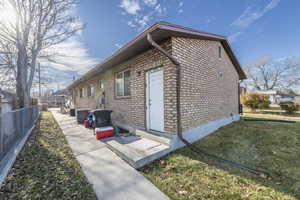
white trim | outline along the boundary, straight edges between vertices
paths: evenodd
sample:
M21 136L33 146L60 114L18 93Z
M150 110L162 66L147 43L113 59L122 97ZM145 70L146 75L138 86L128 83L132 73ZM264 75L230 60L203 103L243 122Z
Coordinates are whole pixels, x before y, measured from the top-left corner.
M147 72L146 73L146 83L145 85L146 89L145 87L146 93L146 100L145 98L146 104L146 129L149 130L149 119L150 121L149 116L149 73L151 71L149 71Z
M126 69L115 73L114 77L115 89L114 87L115 91L114 91L115 93L115 97L118 98L123 98L130 97L131 95L131 79L132 73L130 69L128 68ZM118 95L117 92L117 78L118 74L119 74L122 73L123 89L123 95ZM128 72L130 73L129 82L130 80L129 85L130 83L129 88L129 95L125 95L125 73Z
M163 94L164 92L164 71L163 67L158 67L156 68L155 68L146 72L146 87L145 85L146 93L146 129L149 130L150 130L150 120L149 103L149 86L150 84L149 79L150 81L149 77L152 72L162 71L163 73ZM164 99L163 97L163 105L165 104ZM165 123L165 116L163 113L164 117L164 122ZM164 124L163 125L163 129L165 128L165 124Z
M235 121L236 121L240 120L240 116L241 115L237 114L230 117L229 117L213 121L203 125L193 128L190 129L184 132L183 132L182 136L191 143L195 142L212 133L219 129L219 128L229 124ZM183 142L179 139L178 135L173 135L173 137L170 144L171 144L172 151L173 150L180 148L184 146Z
M105 85L104 87L104 80L102 79L101 78L98 82L98 88L100 89L104 89Z

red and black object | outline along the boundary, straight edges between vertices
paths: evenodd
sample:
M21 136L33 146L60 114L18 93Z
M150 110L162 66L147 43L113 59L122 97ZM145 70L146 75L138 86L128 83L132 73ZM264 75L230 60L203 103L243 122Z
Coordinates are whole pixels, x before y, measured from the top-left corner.
M90 128L91 126L90 122L88 120L84 120L84 124L85 128Z
M114 132L114 128L111 126L104 126L106 127L95 128L95 132L96 136L97 139L101 139L105 138L112 137Z
M114 129L112 125L111 115L112 111L110 110L95 110L93 111L94 119L93 124L95 128L95 134L97 139L107 138L108 137L112 137L114 133Z
M93 113L95 120L94 119L94 124L95 128L105 127L108 126L112 126L111 113L113 112L110 110L102 110L98 109L100 110L94 110Z
M86 119L85 118L83 125L84 123L85 128L93 128L94 121L93 118L93 111L89 112L89 113Z

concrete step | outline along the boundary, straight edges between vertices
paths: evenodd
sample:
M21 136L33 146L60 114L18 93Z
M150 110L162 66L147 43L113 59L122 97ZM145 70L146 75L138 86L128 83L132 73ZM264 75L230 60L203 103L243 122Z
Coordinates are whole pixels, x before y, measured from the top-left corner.
M144 138L148 138L148 139L156 141L162 144L164 144L168 146L170 145L170 138L169 138L162 136L156 135L152 133L147 132L142 130L138 130L138 128L135 132L136 135Z
M104 141L110 149L136 169L140 168L149 163L165 155L170 152L170 148L166 145L150 139L137 136L117 136L101 141Z

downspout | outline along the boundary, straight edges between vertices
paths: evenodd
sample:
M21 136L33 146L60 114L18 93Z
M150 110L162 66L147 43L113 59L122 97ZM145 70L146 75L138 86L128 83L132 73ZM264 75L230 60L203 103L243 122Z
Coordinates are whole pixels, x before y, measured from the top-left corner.
M238 108L239 114L243 114L241 102L240 98L241 94L240 91L240 87L241 81L238 81Z
M180 64L177 60L176 58L175 58L156 43L152 38L151 34L149 32L147 35L147 39L149 43L163 54L170 59L170 60L176 67L176 96L177 102L176 106L177 112L177 130L179 139L194 152L198 154L202 154L228 164L248 171L257 175L268 177L269 173L265 171L254 169L239 163L234 162L217 156L206 152L198 148L193 146L190 142L183 138L182 132L181 115L180 97L181 79L181 68Z
M177 122L177 131L178 135L182 142L186 144L187 145L189 145L189 142L184 139L182 135L181 113L180 98L181 80L181 68L180 64L177 60L176 58L175 58L161 47L153 40L151 35L149 32L147 35L147 39L150 44L159 51L163 54L170 59L170 60L176 67L176 96Z

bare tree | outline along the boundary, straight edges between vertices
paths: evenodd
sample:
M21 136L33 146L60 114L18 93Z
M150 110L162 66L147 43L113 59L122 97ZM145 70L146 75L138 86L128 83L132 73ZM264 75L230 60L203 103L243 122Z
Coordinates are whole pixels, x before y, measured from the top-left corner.
M77 3L77 0L0 0L5 7L16 16L13 20L1 20L0 25L0 67L3 72L14 74L16 87L17 98L19 107L29 106L30 102L30 92L34 78L38 59L47 59L51 60L51 58L55 52L50 53L49 49L54 46L59 44L65 41L74 35L83 28L83 27L78 18L74 16L73 11Z
M244 67L248 77L248 79L245 83L249 87L251 87L257 90L262 90L283 89L292 89L299 86L300 80L300 60L296 58L288 58L280 60L272 60L267 57L262 57L249 64Z
M6 89L11 89L15 88L15 82L17 73L16 70L16 65L14 57L15 58L16 57L15 52L15 47L9 43L4 43L4 42L0 40L0 44L2 52L0 52L0 84L3 88L4 85Z

